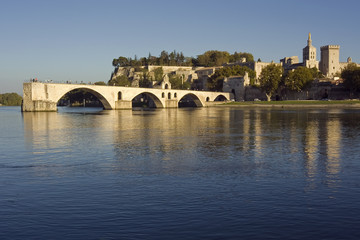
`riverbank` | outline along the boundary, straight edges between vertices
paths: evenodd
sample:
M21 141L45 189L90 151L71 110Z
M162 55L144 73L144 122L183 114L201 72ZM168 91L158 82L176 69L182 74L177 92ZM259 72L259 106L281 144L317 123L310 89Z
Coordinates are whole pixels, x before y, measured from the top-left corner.
M257 101L235 102L230 102L222 104L216 105L214 106L225 106L248 107L267 107L294 108L315 108L313 107L320 108L360 108L360 100L331 100L327 101L317 100L292 100L290 101Z

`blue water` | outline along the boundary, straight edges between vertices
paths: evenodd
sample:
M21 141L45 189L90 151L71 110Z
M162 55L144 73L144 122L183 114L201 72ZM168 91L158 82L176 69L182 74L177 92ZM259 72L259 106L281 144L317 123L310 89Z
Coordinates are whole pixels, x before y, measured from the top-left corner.
M0 239L360 239L360 156L360 109L260 109L223 107L188 109L172 109L149 111L105 111L95 108L60 108L58 113L21 113L19 107L0 107Z

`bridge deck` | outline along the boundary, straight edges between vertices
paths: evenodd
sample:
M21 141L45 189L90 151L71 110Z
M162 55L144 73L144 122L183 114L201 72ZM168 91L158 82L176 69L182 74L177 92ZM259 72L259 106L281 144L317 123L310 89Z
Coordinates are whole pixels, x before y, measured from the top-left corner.
M95 95L102 103L105 109L127 109L132 108L132 102L135 97L141 94L149 96L158 108L177 108L180 100L187 96L191 98L195 102L198 107L213 105L216 100L220 97L226 100L230 100L231 94L224 92L199 91L193 90L166 89L150 88L125 87L77 84L47 83L33 82L23 84L23 95L24 97L22 109L24 111L57 111L57 102L67 93L76 89L83 89Z

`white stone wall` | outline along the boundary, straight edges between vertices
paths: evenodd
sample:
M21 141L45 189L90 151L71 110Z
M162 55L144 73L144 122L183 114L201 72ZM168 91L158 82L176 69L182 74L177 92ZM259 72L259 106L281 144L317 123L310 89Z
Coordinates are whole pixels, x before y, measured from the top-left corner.
M268 66L272 64L279 65L280 65L280 63L266 62L255 62L254 65L254 69L253 69L256 73L256 79L258 80L260 76L263 69Z
M341 70L339 62L339 52L340 46L338 45L329 45L321 47L321 59L319 67L321 72L327 77L332 77L338 72Z
M191 71L192 69L192 67L182 66L163 66L151 65L147 67L149 72L151 72L158 68L162 67L164 75L165 74L166 74L178 71Z
M56 105L60 98L70 91L77 89L85 89L96 96L102 103L106 109L131 108L131 102L138 94L149 94L154 101L157 107L165 108L168 107L177 107L177 103L186 95L190 95L194 97L198 103L198 106L207 106L207 102L212 103L220 94L229 100L230 98L230 93L222 92L216 92L194 91L188 90L166 89L142 88L128 87L108 86L92 85L70 84L40 83L23 83L23 102L22 111L56 111Z
M223 91L226 92L230 92L234 94L234 100L237 101L244 101L245 99L245 89L244 78L241 76L234 76L226 78L225 77L223 84Z

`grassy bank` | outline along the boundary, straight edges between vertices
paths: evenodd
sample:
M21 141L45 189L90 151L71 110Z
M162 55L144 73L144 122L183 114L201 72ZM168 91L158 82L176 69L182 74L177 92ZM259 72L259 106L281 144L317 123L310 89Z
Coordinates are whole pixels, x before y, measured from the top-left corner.
M287 101L255 101L235 102L231 102L225 103L222 105L231 106L338 106L336 105L343 106L350 106L354 107L356 106L360 107L360 100L331 100L327 101L317 100L291 100Z

